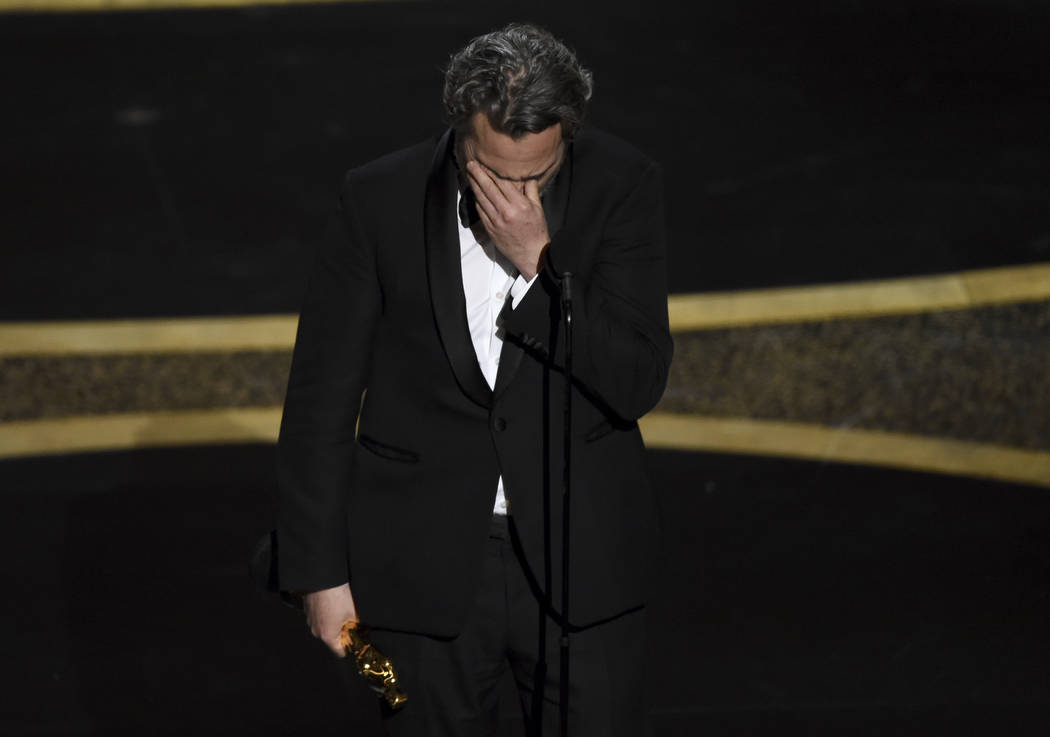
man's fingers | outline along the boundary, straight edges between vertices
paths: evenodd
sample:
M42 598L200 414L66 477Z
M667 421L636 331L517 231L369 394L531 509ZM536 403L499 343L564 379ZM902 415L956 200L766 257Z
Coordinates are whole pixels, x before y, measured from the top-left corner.
M342 645L340 638L338 637L334 640L324 640L325 643L337 657L344 658L346 657L346 653L345 649Z
M520 189L517 183L505 180L492 176L491 172L485 172L498 190L503 199L509 203L513 203L520 199L521 194Z
M491 188L486 188L482 179L471 174L469 180L477 202L479 213L486 211L492 221L500 223L516 222L528 217L531 212L542 209L542 202L539 195L538 185L535 180L529 180L517 186L521 187L520 191L516 190L513 201L493 195Z
M348 620L357 620L356 607L348 583L340 586L308 593L304 595L304 611L308 627L312 635L321 641L340 658L345 656L341 641L342 624Z
M509 194L499 179L493 176L485 167L475 160L471 160L467 166L468 172L484 191L491 201L495 204L501 205L505 202L509 200Z
M341 635L341 627L333 633L325 631L323 627L319 626L310 626L310 632L314 637L324 643L333 653L339 657L345 657L346 654L342 644Z
M492 218L483 208L479 207L478 210L479 217L486 231L491 235L496 229Z
M503 215L503 208L507 207L506 201L498 190L486 185L484 181L481 177L471 175L470 180L479 209L486 208L493 219L501 218Z
M537 180L533 179L530 179L525 182L524 193L528 200L535 205L542 206L542 203L539 192L539 185Z
M470 178L471 187L474 192L477 206L480 214L487 211L491 218L495 218L499 213L498 209L493 203L486 192L472 175Z

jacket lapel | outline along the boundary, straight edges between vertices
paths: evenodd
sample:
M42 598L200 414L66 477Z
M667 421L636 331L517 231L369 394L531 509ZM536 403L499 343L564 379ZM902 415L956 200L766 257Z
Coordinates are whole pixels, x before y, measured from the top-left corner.
M429 287L434 317L443 346L460 387L476 403L484 407L491 406L492 393L478 364L467 322L461 263L456 207L457 179L452 156L453 136L450 128L440 139L437 145L426 188L424 216L424 233Z
M552 239L563 225L568 209L572 183L573 155L573 144L569 142L567 148L565 160L543 198L544 211L547 222L549 235ZM511 382L519 367L524 351L521 346L511 341L504 341L501 351L500 360L493 396L497 399ZM534 284L530 289L542 289L542 284Z

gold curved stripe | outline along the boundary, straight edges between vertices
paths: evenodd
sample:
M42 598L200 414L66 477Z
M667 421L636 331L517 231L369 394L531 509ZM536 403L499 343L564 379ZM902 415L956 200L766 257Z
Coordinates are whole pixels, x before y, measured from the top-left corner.
M819 461L860 464L983 478L1050 487L1050 453L939 438L856 429L839 429L802 423L651 413L640 422L647 445L651 448L787 457ZM142 413L0 423L0 457L12 457L153 447L203 445L254 442L269 443L275 441L282 411L278 407L174 412Z
M925 436L848 428L833 428L814 424L733 418L722 418L652 412L640 422L647 446L653 448L786 457L829 462L870 465L982 478L1050 487L1050 453L996 445Z
M672 329L677 332L751 325L868 317L897 314L908 314L1048 299L1050 295L1050 262L1031 265L961 272L941 275L802 287L672 296L669 305Z
M46 355L201 352L232 352L240 350L290 350L294 342L297 323L297 315L270 315L215 318L155 319L70 322L29 322L0 324L0 355Z
M725 293L672 295L668 300L672 332L764 324L916 313L1050 299L1050 262L1025 266L965 272L939 276ZM172 319L0 323L0 356L230 351L245 350L288 350L293 345L297 319L296 314Z
M288 5L328 3L367 2L375 0L0 0L0 12L99 12L133 10L158 10L223 8L261 5Z
M115 414L0 423L0 458L156 447L205 445L254 442L275 442L280 422L281 407Z

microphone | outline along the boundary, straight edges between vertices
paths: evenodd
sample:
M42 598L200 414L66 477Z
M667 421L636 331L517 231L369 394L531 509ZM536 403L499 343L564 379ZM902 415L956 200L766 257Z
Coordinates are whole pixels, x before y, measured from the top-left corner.
M572 294L573 274L565 271L561 276L561 304L563 313L565 354L564 358L565 388L563 411L563 450L562 537L562 570L560 660L559 695L559 730L561 737L568 737L570 656L570 626L569 622L570 580L570 536L572 460L572 426L573 340Z
M564 272L561 276L561 303L564 308L570 308L572 301L572 292L573 274L570 272Z

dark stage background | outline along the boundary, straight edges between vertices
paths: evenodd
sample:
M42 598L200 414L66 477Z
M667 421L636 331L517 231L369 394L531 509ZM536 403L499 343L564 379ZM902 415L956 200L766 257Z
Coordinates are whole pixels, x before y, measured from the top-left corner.
M1050 262L1050 5L1045 2L745 2L560 4L393 2L120 13L0 15L0 74L7 101L0 123L0 320L6 322L295 313L312 251L344 169L439 131L441 68L450 52L474 35L513 19L540 21L575 47L597 78L591 123L628 138L665 166L672 292L684 293L796 286ZM650 463L664 513L666 563L651 612L651 698L656 735L1046 735L1050 723L1050 486L794 459L652 449ZM0 462L1 735L377 734L373 698L308 636L298 616L252 588L246 565L256 538L272 525L273 448L261 443L6 458ZM875 375L888 378L882 391L836 410L861 384L851 363L819 386L791 384L778 357L763 368L787 396L815 396L825 412L740 402L722 414L865 427L1050 452L1050 301L959 312L958 321L859 319L844 326L854 347L883 335L896 352ZM101 413L176 407L186 386L213 380L189 365L158 400L132 380L98 391L116 364L0 355L0 424L77 414L98 398ZM680 336L675 401L722 380L732 396L739 375L704 363L704 355L788 341L803 368L843 348L818 321L802 339L769 329ZM238 382L279 382L287 356L278 352L274 367L237 363ZM953 386L933 425L924 398ZM504 734L516 734L516 704L507 702Z

